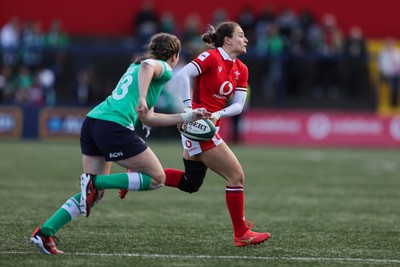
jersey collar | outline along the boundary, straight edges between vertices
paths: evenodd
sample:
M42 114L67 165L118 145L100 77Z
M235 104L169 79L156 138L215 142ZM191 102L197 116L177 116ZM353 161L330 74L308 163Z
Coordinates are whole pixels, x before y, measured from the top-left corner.
M235 62L235 59L233 59L221 48L223 47L219 47L217 48L224 60L227 60Z

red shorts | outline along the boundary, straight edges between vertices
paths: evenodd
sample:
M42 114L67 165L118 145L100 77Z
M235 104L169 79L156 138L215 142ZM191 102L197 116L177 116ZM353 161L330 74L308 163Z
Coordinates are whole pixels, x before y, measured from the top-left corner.
M220 127L216 127L216 133L213 138L207 141L196 141L189 139L185 136L181 135L182 144L184 149L187 150L190 156L196 155L202 153L215 147L219 145L223 142L223 140L219 134L218 132Z

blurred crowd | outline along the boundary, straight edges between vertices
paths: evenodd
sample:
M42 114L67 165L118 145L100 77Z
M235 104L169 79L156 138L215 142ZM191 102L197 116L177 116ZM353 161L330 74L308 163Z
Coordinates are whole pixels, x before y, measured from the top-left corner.
M306 93L304 87L311 87L311 97L317 100L323 98L335 99L343 96L353 101L364 94L368 72L368 55L365 37L361 28L356 26L352 27L348 32L343 32L334 15L329 13L325 14L318 21L312 12L306 9L296 12L289 8L277 11L272 6L266 5L264 10L258 11L252 10L251 6L243 6L239 15L229 14L223 9L217 9L213 11L211 21L202 21L197 13L189 14L183 24L179 25L171 12L167 11L158 14L151 2L144 2L144 5L135 18L133 27L135 30L133 34L141 40L146 40L157 31L163 31L173 33L179 36L183 43L184 57L190 59L205 49L204 44L199 37L204 31L208 23L214 25L223 20L235 20L241 25L249 41L247 58L253 58L264 59L265 64L257 64L258 69L263 68L263 73L258 84L252 84L260 93L264 103L270 106L285 107L287 97L299 97ZM307 68L314 68L311 77L311 83L306 84L305 70L309 61L314 63ZM344 61L346 65L346 72L343 78L344 82L339 85L340 65Z
M363 30L355 25L345 33L340 27L334 14L327 13L317 20L314 14L308 10L295 11L288 8L277 11L272 7L267 5L264 10L255 11L249 6L243 6L239 15L229 14L223 9L213 10L212 21L203 21L197 13L188 14L182 25L177 22L173 13L166 11L158 13L151 2L144 2L142 8L133 14L132 27L136 47L140 49L152 34L162 31L176 34L181 39L183 49L181 59L183 64L194 57L206 48L200 38L208 23L214 25L223 20L235 20L241 25L249 41L248 52L244 60L253 58L265 59L266 66L259 84L255 85L265 99L271 99L272 106L284 106L286 96L299 97L304 93L304 70L309 60L313 62L314 73L307 85L313 99L327 98L333 99L345 96L356 101L364 92L368 78L368 63L369 57ZM0 103L31 103L41 105L56 105L55 86L58 77L62 71L63 63L70 40L68 34L64 31L60 20L54 20L49 29L43 29L39 21L20 21L15 17L1 27L0 39L2 59L0 73ZM392 89L392 105L398 105L398 87L400 72L400 56L392 56L399 53L392 38L378 56L378 65L381 76L388 81ZM75 90L77 104L87 104L93 75L89 70L84 70L74 78L78 81ZM340 71L344 61L346 69L344 83L338 84ZM386 52L387 48L396 52Z
M56 105L55 87L56 81L62 70L63 62L69 42L69 35L63 30L61 21L57 19L53 20L48 29L43 29L41 22L33 20L20 21L19 17L12 17L6 24L1 27L0 36L1 59L0 70L0 103L15 104L50 105Z

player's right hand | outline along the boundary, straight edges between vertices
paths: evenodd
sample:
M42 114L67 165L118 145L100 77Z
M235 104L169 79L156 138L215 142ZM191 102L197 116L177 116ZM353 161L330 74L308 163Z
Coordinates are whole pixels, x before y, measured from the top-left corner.
M148 107L147 104L146 99L142 98L139 98L138 105L135 110L136 110L138 117L139 118L141 118L146 115L148 111Z
M184 123L185 122L190 122L202 119L208 119L211 115L210 111L209 113L205 108L196 108L198 109L190 110L189 110L181 114Z

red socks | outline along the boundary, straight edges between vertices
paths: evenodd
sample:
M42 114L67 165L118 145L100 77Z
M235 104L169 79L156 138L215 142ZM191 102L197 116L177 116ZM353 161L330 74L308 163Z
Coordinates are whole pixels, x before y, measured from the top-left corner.
M230 215L234 230L235 237L240 237L244 235L248 228L244 219L244 191L243 186L237 186L233 187L228 185L226 188L226 202L228 210ZM164 170L166 177L165 186L174 187L178 187L179 184L184 174L184 171L175 169L168 168Z
M164 169L164 170L166 177L165 186L174 187L178 187L180 181L184 174L184 171L175 169L167 168L168 169Z
M226 188L226 202L232 222L234 230L235 237L239 237L243 236L248 229L245 222L244 217L244 191L243 186L238 186L234 187L228 186Z

